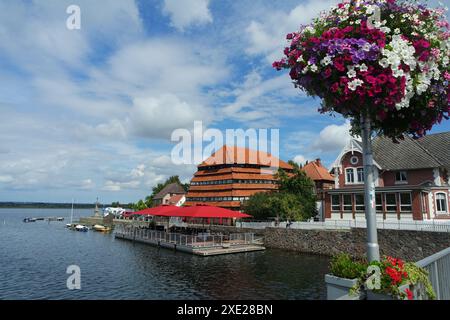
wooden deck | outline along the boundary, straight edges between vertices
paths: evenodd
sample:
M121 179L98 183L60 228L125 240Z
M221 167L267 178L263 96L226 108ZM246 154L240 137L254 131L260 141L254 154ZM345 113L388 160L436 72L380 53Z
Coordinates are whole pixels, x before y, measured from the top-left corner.
M238 243L236 242L229 244L225 244L222 246L210 246L210 244L206 242L197 242L195 246L186 245L182 245L171 242L161 241L157 241L133 236L121 233L115 233L115 238L127 240L151 245L163 248L171 249L175 251L179 251L188 253L200 256L211 256L229 254L250 252L259 251L265 250L265 247L259 245L253 244Z

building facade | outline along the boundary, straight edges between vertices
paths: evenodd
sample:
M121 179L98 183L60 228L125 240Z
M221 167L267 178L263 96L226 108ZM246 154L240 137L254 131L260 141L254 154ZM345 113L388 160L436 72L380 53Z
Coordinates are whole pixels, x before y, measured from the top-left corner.
M405 221L439 219L450 219L449 203L450 199L449 173L450 169L450 132L434 134L415 140L409 137L399 143L395 143L390 139L382 137L376 137L373 141L374 165L374 176L376 192L376 199L375 203L378 220L400 220ZM353 138L342 151L334 163L331 171L335 178L335 188L326 192L324 205L326 219L341 219L345 220L360 219L365 219L364 194L364 171L362 153L362 143Z
M292 172L293 168L287 163L267 153L234 146L224 146L198 166L198 170L191 181L185 205L190 206L202 204L222 207L240 211L243 202L255 193L273 191L279 189L275 175L278 169L281 168L288 172Z
M176 202L177 203L181 200L185 200L181 197L180 198L175 196L185 196L186 192L183 187L180 184L176 183L172 183L170 184L169 184L165 187L158 193L154 196L153 200L153 204L154 206L163 205L170 205L168 204L177 205L172 202Z
M328 170L323 166L320 159L316 159L315 161L307 162L302 168L306 175L314 181L315 187L315 191L317 198L316 202L319 220L322 221L325 219L324 204L326 195L328 190L333 189L335 184L334 176L330 174Z

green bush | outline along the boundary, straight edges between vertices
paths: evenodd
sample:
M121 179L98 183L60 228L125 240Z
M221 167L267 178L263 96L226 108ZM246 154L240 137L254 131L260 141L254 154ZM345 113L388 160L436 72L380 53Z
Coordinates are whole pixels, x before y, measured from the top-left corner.
M343 253L340 254L333 257L330 264L330 268L331 274L338 277L350 279L354 279L362 277L365 273L367 268L367 263L360 261L354 261L350 255Z

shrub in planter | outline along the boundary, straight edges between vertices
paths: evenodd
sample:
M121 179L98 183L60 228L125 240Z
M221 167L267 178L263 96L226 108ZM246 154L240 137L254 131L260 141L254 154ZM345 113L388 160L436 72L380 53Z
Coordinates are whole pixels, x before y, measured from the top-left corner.
M353 279L359 278L365 274L367 267L367 263L363 261L354 261L349 254L340 254L333 257L330 264L330 271L332 275L342 278Z
M327 284L327 297L329 301L352 296L361 296L359 291L352 289L359 284L360 280L365 274L367 263L363 261L355 261L347 254L340 254L332 258L330 265L330 274L325 275L325 280Z

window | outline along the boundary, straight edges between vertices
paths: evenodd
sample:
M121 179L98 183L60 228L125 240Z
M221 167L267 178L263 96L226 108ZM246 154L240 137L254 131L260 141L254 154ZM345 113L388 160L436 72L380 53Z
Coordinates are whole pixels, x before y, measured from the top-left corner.
M411 193L400 193L400 211L403 212L408 212L412 211L412 204Z
M340 195L333 195L331 196L332 202L332 211L339 211L341 210Z
M360 159L356 156L352 156L350 159L350 163L354 165L358 164L359 160Z
M407 181L407 172L405 171L397 171L396 174L396 183L406 183Z
M357 168L357 179L359 183L363 183L364 181L364 168Z
M362 194L356 194L355 197L355 207L356 211L363 211L365 210L364 195Z
M397 210L397 198L395 193L386 193L385 196L386 211L391 212L396 212Z
M436 196L436 209L437 213L442 213L440 214L446 213L444 214L448 213L447 204L447 197L445 193L437 193Z
M344 195L343 196L343 210L346 211L352 211L352 195L348 194Z
M383 212L382 199L382 195L380 194L376 194L376 210L381 212L382 210Z
M346 171L346 183L350 184L355 182L354 177L354 173L353 168L347 168Z

